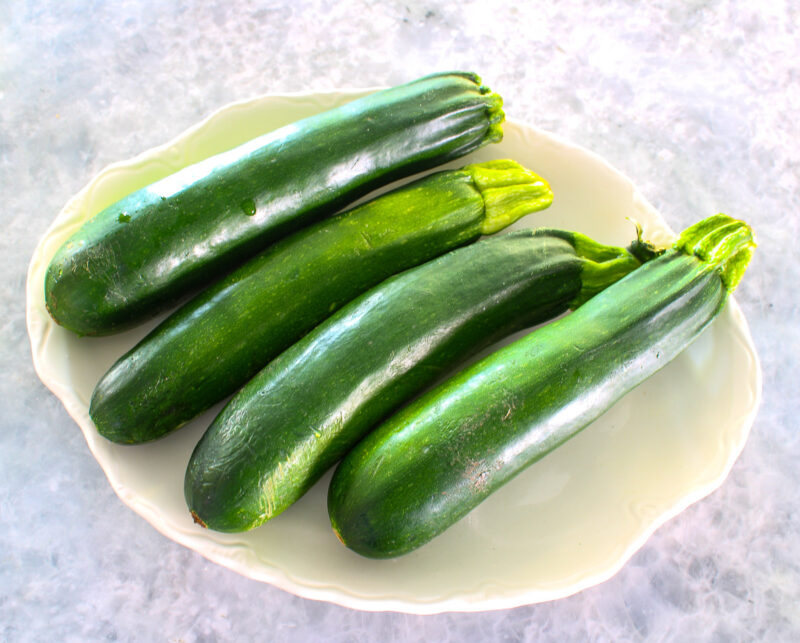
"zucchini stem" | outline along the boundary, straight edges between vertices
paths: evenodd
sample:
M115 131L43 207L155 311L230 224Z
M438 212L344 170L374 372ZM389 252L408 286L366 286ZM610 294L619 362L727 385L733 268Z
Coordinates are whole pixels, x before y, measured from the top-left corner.
M621 248L622 254L614 258L601 261L594 261L590 259L583 259L581 274L581 289L575 299L571 302L569 307L574 310L611 285L615 283L642 265L640 261L626 249Z
M638 250L635 254L630 248L626 248L602 244L580 233L569 233L567 240L571 241L578 257L582 260L581 277L581 289L576 297L570 304L570 308L574 310L602 291L654 257L658 254L650 244L641 243L641 229L637 227L637 241L632 244Z
M463 170L470 174L474 184L484 200L484 219L481 225L480 232L485 235L493 234L513 223L522 217L550 206L553 199L553 194L548 184L542 177L511 160L503 159L465 166Z
M637 239L627 248L602 244L581 233L554 229L538 229L535 234L557 236L570 244L581 263L581 290L569 305L570 309L575 310L597 294L624 277L646 262L662 254L664 250L657 250L652 244L642 241L641 227L637 225Z
M716 214L686 229L679 237L675 244L675 249L690 255L694 255L707 264L707 268L718 272L729 294L734 291L746 269L756 245L752 229L746 223L723 214Z
M489 143L495 143L500 142L503 138L503 130L502 126L505 120L505 114L502 108L503 104L503 98L485 86L481 86L480 91L487 102L487 112L489 127L484 139Z

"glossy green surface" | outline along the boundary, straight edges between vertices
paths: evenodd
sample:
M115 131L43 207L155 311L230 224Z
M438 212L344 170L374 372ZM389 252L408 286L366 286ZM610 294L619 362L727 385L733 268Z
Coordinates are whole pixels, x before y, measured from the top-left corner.
M548 185L538 176L516 164L502 168L496 161L433 174L339 215L313 225L276 244L173 313L111 368L97 386L91 399L90 414L100 433L114 442L139 443L163 436L235 391L276 356L348 301L390 276L478 238L486 221L498 214L484 202L482 189L511 175L515 181L500 188L509 192L519 189L528 194L529 207L519 210L519 216L547 206L552 198Z
M52 260L45 281L45 301L51 315L60 324L82 335L115 333L149 317L176 300L200 288L286 234L334 212L378 186L454 159L501 138L502 101L469 72L432 75L411 83L377 93L285 127L189 167L133 193L96 215L65 243Z
M751 231L745 224L720 215L685 231L674 248L636 270L564 318L539 329L463 371L401 411L365 438L342 462L333 477L329 493L329 512L334 530L346 545L362 555L379 558L398 556L418 548L460 519L501 485L583 429L623 395L678 355L716 317L733 285L729 279L731 265L739 278L753 247Z
M523 230L461 248L390 279L356 299L275 359L240 391L219 414L197 446L187 469L185 488L186 501L197 521L219 531L248 530L276 516L298 499L366 433L383 418L466 357L509 334L551 318L567 310L582 289L582 275L587 261L576 253L574 235L559 232ZM624 249L607 247L609 256L604 266L624 264L625 269L607 271L607 285L639 265Z

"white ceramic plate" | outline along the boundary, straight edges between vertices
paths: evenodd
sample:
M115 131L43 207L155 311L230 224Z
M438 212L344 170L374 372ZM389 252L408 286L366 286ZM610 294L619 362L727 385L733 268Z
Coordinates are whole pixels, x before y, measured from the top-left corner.
M733 299L715 323L679 358L619 402L588 429L507 485L454 527L418 551L390 562L364 559L342 547L329 527L325 501L329 475L280 517L249 533L226 536L194 526L183 500L183 476L191 451L220 405L163 441L136 447L117 446L100 437L88 417L88 402L94 385L109 366L155 324L109 338L79 338L52 323L42 302L45 268L58 247L84 220L124 195L182 167L288 123L370 92L362 90L320 94L269 96L227 106L170 143L104 170L61 211L36 249L29 268L27 287L27 321L36 371L82 429L89 446L119 498L162 533L212 560L251 578L270 583L298 595L367 610L392 610L422 613L499 609L559 598L601 582L615 573L662 523L719 486L744 445L760 397L760 367L745 320ZM647 238L660 243L673 237L667 225L637 192L631 182L597 156L535 128L511 121L505 125L505 139L456 163L511 157L547 177L556 196L553 207L514 226L554 226L578 230L606 243L628 244L634 231L629 219L641 222Z

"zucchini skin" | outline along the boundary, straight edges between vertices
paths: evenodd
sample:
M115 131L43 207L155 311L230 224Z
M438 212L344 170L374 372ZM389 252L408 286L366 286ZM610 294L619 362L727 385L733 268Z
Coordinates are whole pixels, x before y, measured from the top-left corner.
M408 84L376 93L280 129L181 170L114 203L88 221L58 250L48 269L45 282L45 303L54 321L81 335L102 335L121 331L150 317L187 294L199 289L283 236L334 212L379 186L454 159L501 138L502 100L483 86L474 74L456 72L429 76Z
M305 229L276 244L177 310L112 366L96 386L90 404L90 415L101 435L113 441L130 445L164 436L238 389L265 365L338 308L385 278L477 239L493 216L487 200L495 193L525 196L518 215L548 206L553 196L543 179L511 162L496 161L435 173ZM481 188L482 181L508 183L498 188Z
M266 522L295 502L373 426L464 358L508 335L561 314L580 296L585 259L577 255L572 236L561 232L525 229L459 249L393 277L351 302L275 359L235 395L207 430L190 459L185 480L185 497L196 522L219 531L245 531ZM607 276L606 285L641 264L623 248L615 248L613 261L625 268Z
M680 244L626 276L569 315L530 334L487 357L414 402L366 437L338 466L329 488L328 507L333 529L345 545L366 557L385 558L406 554L429 541L464 516L500 486L584 428L632 388L676 357L717 315L748 261L753 246L751 233L744 223L718 218L716 232L728 226L728 247L719 253L690 251ZM720 256L736 259L721 269ZM736 280L727 278L738 270Z

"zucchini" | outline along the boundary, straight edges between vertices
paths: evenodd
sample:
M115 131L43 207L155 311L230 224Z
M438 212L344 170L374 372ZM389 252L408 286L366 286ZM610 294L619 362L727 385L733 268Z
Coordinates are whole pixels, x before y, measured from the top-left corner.
M295 502L375 424L462 359L505 336L555 316L581 303L641 264L628 250L601 245L577 233L528 229L484 240L392 277L356 299L277 357L231 399L194 449L185 477L185 497L197 523L221 531L243 531L262 524Z
M620 280L569 315L535 331L483 359L414 402L371 433L347 455L336 470L329 489L328 506L333 529L345 546L367 557L382 558L398 556L416 549L452 525L508 480L582 430L623 395L677 356L715 317L742 276L754 247L752 232L746 224L718 214L686 230L671 249Z
M475 74L457 72L438 74L361 98L338 108L307 118L183 169L116 202L89 220L59 249L49 265L45 282L45 305L56 322L81 335L103 335L123 330L149 317L241 263L281 237L337 210L377 187L446 162L502 138L502 99L482 85Z
M118 361L98 383L90 402L90 415L100 434L117 443L138 443L161 437L237 390L270 361L342 305L388 277L508 225L521 216L548 206L553 196L543 179L512 161L495 161L432 174L341 214L315 224L275 244L177 310Z

